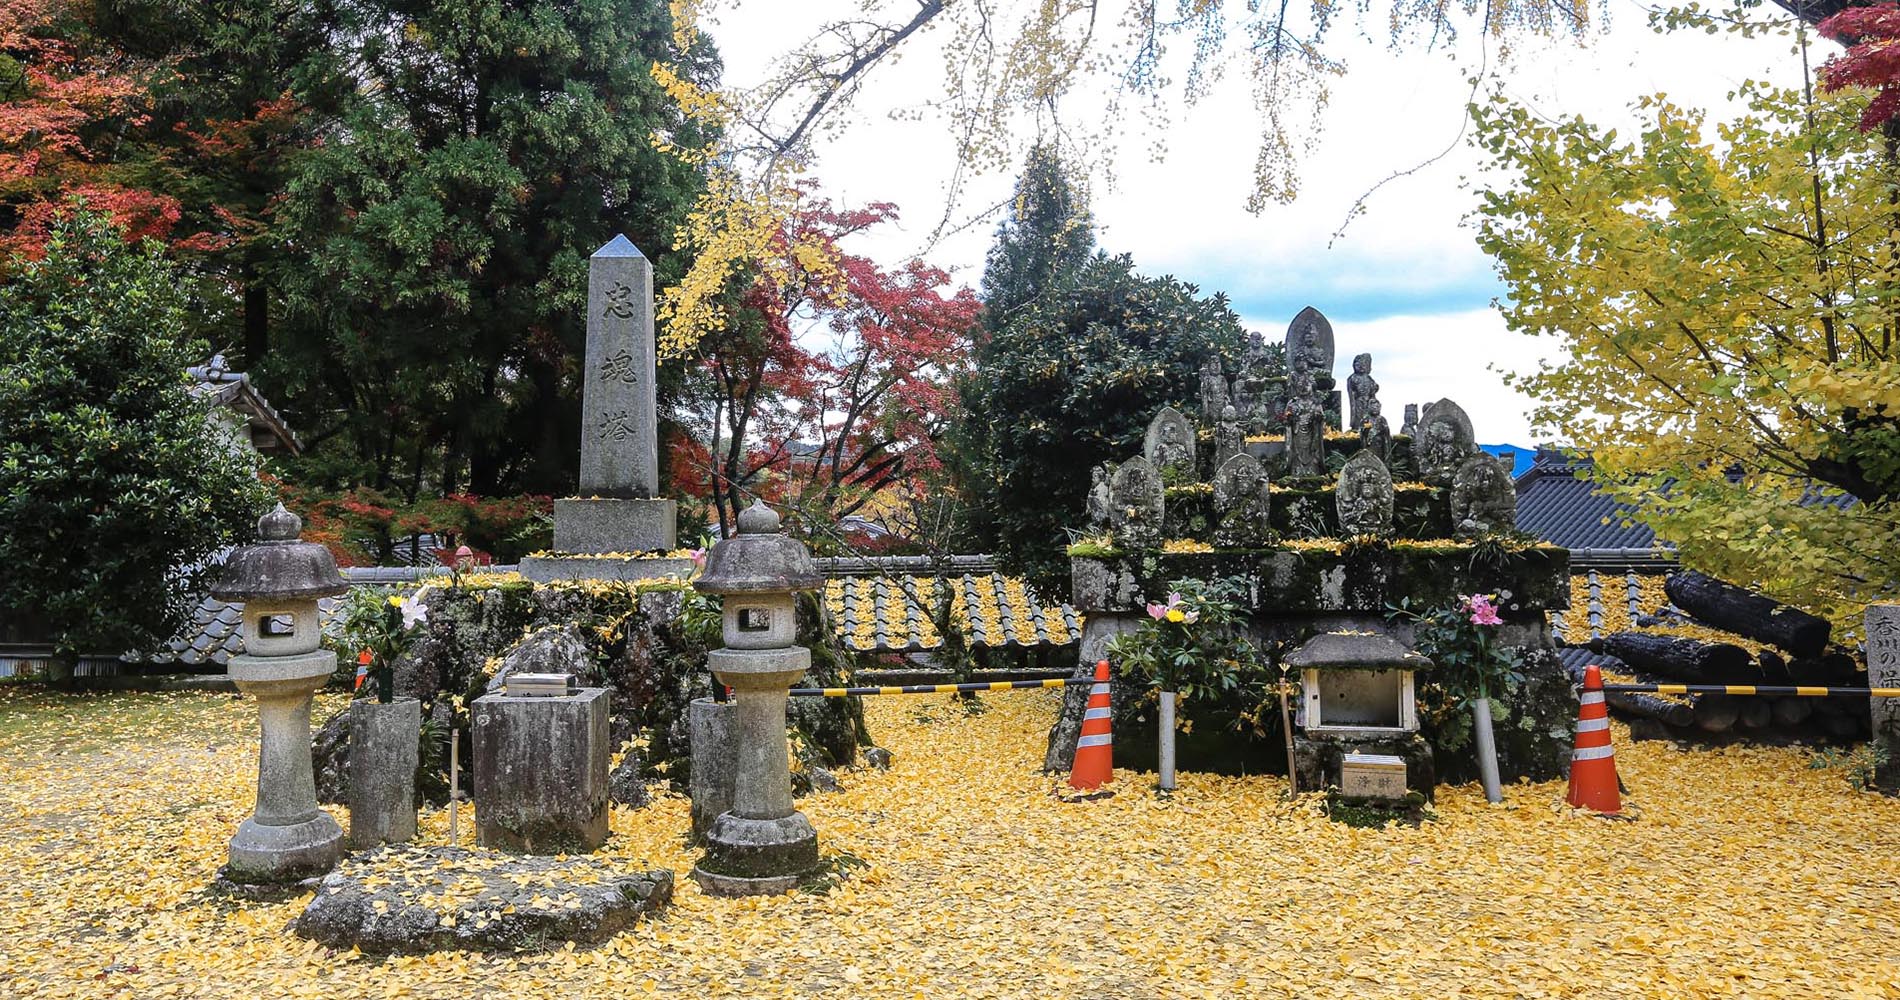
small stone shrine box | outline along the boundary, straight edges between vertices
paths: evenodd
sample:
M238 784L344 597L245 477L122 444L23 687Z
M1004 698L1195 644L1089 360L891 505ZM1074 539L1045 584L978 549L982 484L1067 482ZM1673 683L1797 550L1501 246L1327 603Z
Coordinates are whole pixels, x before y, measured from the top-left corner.
M709 653L709 664L717 680L734 690L735 712L731 742L735 768L732 807L715 818L706 834L706 854L692 874L706 892L727 897L787 892L819 865L817 834L807 818L793 807L786 733L787 691L809 670L810 650L794 645L796 620L794 593L823 585L805 546L779 531L780 517L760 501L738 515L738 534L711 547L704 574L693 584L699 592L723 595L723 648Z
M1335 787L1347 798L1397 800L1410 790L1430 799L1436 782L1430 747L1418 733L1413 673L1432 666L1431 661L1382 633L1369 631L1335 631L1316 634L1287 656L1288 666L1301 672L1302 696L1293 751L1301 789Z
M516 674L508 677L501 692L480 697L471 705L474 793L478 845L517 853L543 855L592 852L603 846L609 835L610 690L603 688L579 688L567 674Z
M229 659L229 676L241 691L258 700L261 734L256 807L231 839L225 877L240 883L277 883L295 881L328 871L341 856L343 832L338 823L318 806L314 783L309 726L312 694L329 681L336 667L336 653L319 648L318 599L343 593L347 589L327 548L299 541L302 520L280 505L258 520L260 542L233 550L210 594L220 600L243 603L241 629L245 652Z

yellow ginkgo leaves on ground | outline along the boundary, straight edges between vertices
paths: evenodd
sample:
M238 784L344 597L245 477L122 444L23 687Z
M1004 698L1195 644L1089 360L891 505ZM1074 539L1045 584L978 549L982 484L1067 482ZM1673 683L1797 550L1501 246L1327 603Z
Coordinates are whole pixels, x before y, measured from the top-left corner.
M1900 963L1890 945L1900 930L1900 802L1853 792L1837 772L1811 770L1803 749L1680 750L1616 735L1621 775L1645 806L1640 823L1610 823L1553 810L1562 783L1508 786L1504 807L1487 806L1472 787L1441 789L1433 820L1415 829L1364 830L1326 821L1311 800L1286 802L1282 779L1184 774L1171 800L1154 799L1145 776L1119 771L1116 796L1096 802L1062 803L1038 768L1057 696L1037 691L984 696L989 711L970 717L940 697L870 699L870 729L896 756L890 772L846 772L844 792L801 799L827 853L845 852L871 863L831 893L733 901L703 896L685 875L696 856L683 844L688 803L665 794L643 811L616 810L608 853L616 864L671 868L682 877L672 911L594 948L516 955L445 954L386 960L330 952L285 932L306 898L274 904L237 903L205 892L231 832L250 810L256 750L253 704L210 696L58 697L0 689L0 973L1 995L39 998L730 997L1900 997ZM421 843L447 842L446 813L423 813Z

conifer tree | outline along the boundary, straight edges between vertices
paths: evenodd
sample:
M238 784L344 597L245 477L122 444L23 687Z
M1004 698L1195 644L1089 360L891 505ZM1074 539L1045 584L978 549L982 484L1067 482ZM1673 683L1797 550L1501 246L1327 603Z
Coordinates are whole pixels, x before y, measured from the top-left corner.
M333 37L350 40L344 63L357 68L356 95L329 136L302 161L279 210L278 280L287 292L293 343L274 371L296 382L292 401L313 441L328 442L329 465L303 469L311 478L363 482L383 489L566 492L573 488L579 433L578 369L583 352L586 257L619 232L655 261L657 285L665 286L680 270L670 252L678 222L702 185L700 169L659 145L701 149L707 141L654 81L653 64L708 81L719 71L710 43L676 52L665 0L336 0Z
M1082 193L1075 189L1056 149L1046 144L1032 148L1016 186L1009 213L997 231L996 240L987 256L982 288L987 327L993 331L1045 292L1055 281L1087 261L1095 246L1092 220Z
M1146 425L1162 404L1187 405L1198 388L1196 372L1207 356L1223 356L1230 368L1237 362L1245 333L1223 295L1202 298L1197 288L1169 277L1149 278L1136 274L1131 258L1097 253L1087 208L1066 177L1054 151L1040 146L1027 163L1008 217L999 228L984 275L985 327L974 348L972 370L958 382L964 417L955 432L952 468L968 501L968 539L995 553L1003 570L1022 576L1043 594L1066 594L1068 533L1080 525L1092 465L1125 458L1137 451Z

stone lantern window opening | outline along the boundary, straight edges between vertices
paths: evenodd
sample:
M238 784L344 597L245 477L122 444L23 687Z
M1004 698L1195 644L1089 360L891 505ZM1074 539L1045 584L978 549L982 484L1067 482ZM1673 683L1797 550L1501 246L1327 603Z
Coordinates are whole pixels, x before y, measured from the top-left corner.
M1357 735L1416 732L1418 728L1413 670L1316 669L1302 670L1303 701L1301 723L1309 732Z
M794 642L796 616L793 593L734 593L723 595L722 637L725 648L744 650L776 649L790 646Z
M240 630L246 652L255 656L287 656L313 652L321 646L321 629L315 600L273 600L259 598L246 602L241 612Z

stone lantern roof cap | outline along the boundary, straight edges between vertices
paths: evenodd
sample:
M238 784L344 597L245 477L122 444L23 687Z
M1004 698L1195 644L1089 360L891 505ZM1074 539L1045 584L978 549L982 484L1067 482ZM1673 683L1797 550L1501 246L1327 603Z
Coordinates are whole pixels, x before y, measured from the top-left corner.
M1287 656L1287 666L1296 669L1347 670L1419 670L1433 667L1432 661L1384 633L1372 631L1331 631L1313 636Z
M804 544L780 532L780 516L759 500L738 515L738 534L714 545L708 553L705 571L694 583L695 590L711 594L750 594L812 590L825 582Z
M232 550L211 593L212 598L225 601L282 600L314 599L342 594L348 589L329 550L322 545L299 541L302 519L279 504L258 520L259 542Z

